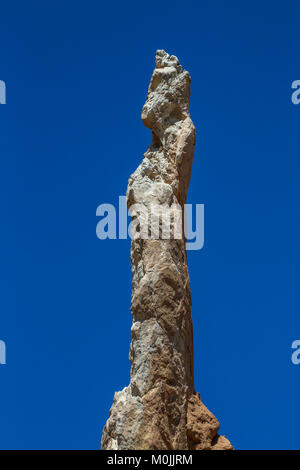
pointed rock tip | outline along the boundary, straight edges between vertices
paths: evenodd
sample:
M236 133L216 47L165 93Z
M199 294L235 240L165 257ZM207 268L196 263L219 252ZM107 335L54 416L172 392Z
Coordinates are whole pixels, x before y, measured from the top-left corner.
M172 67L181 67L179 61L177 57L173 55L169 55L166 51L162 49L158 49L156 52L155 60L156 66L156 68L161 68L174 66Z

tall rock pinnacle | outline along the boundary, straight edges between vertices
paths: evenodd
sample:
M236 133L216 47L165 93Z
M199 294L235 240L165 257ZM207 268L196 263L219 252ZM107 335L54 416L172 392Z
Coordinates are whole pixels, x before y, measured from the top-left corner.
M132 287L132 304L131 308L133 319L129 357L131 362L130 385L115 394L109 418L104 428L101 443L102 449L111 450L166 450L232 449L231 443L224 437L218 435L219 422L201 401L199 394L194 392L193 365L193 332L190 287L182 222L180 224L181 237L163 238L160 225L159 237L136 237L131 241ZM145 125L152 130L152 142L136 171L130 176L127 192L127 203L130 210L136 205L142 205L150 210L150 206L169 208L175 204L183 209L186 199L192 167L195 143L195 129L189 114L190 78L188 71L183 71L178 59L159 49L156 54L156 66L151 79L147 99L142 111L142 119ZM171 228L175 229L175 218L171 218ZM133 224L137 216L131 211Z

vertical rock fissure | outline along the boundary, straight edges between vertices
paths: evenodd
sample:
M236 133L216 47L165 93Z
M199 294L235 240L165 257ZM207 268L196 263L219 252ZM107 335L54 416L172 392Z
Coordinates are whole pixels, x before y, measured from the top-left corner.
M194 392L193 363L193 333L190 286L182 221L180 239L174 236L169 239L134 238L131 243L132 287L131 308L133 319L129 357L131 362L130 384L121 391L115 394L109 417L103 431L101 443L102 449L131 450L135 449L170 450L232 449L231 443L224 437L218 435L219 422L201 401L200 395ZM190 78L188 71L183 71L178 59L159 49L156 54L156 66L151 79L146 102L142 111L142 119L146 127L152 130L152 142L136 171L130 176L127 191L127 202L129 209L139 203L151 211L153 207L171 207L175 204L183 209L186 199L193 161L195 142L195 129L189 114Z

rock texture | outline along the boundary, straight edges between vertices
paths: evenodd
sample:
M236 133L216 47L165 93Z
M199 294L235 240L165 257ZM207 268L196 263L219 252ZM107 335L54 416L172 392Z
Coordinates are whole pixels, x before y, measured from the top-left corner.
M194 392L193 367L193 334L190 286L182 224L182 239L149 239L135 238L131 243L132 285L132 309L133 323L131 330L132 336L130 348L131 374L130 385L115 394L109 418L104 428L101 443L102 449L131 450L135 449L172 450L232 449L230 442L224 437L218 435L219 422L201 401L199 394ZM183 71L178 59L159 49L156 54L156 66L151 79L147 99L142 111L142 119L145 125L152 130L153 140L137 170L130 176L127 192L127 201L129 209L135 204L143 204L148 208L152 205L163 205L168 208L177 203L182 209L186 199L192 167L195 143L195 129L189 114L190 78L188 71Z

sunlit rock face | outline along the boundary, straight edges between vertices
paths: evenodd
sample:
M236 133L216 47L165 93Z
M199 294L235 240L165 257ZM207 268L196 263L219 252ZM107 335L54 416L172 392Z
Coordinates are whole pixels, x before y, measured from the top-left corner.
M133 319L129 357L131 362L130 385L115 394L109 417L103 431L101 444L102 449L113 450L148 449L152 450L231 449L231 445L227 439L217 434L219 425L217 420L202 403L199 394L194 392L193 368L193 334L190 286L182 222L180 226L181 237L150 239L135 238L131 242L132 296L131 308ZM183 71L178 59L159 49L156 54L156 66L150 82L147 98L141 116L145 126L152 130L152 142L139 166L129 179L127 194L127 202L129 209L138 204L142 204L147 208L159 206L170 207L174 205L182 208L186 200L193 160L195 143L195 129L189 114L190 78L188 71Z

